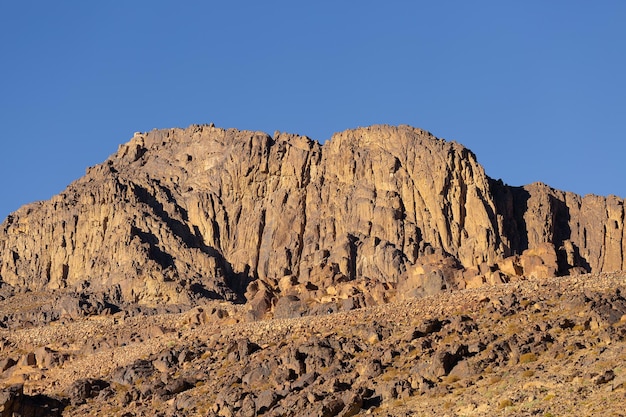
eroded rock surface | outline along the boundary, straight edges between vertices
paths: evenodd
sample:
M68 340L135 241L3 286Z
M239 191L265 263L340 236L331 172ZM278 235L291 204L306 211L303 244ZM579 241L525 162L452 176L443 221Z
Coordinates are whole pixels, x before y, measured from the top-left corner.
M189 304L209 298L251 302L251 317L259 318L278 304L284 317L383 303L398 298L428 295L445 289L470 287L507 282L525 276L549 276L625 269L624 202L616 197L579 196L536 184L514 188L488 178L472 152L457 143L441 140L422 130L406 126L374 126L337 133L324 146L303 136L220 129L212 126L192 126L186 129L158 130L137 134L102 164L88 169L86 175L50 200L27 205L9 216L0 229L0 281L17 291L67 289L98 294L90 299L94 309L108 309L122 302ZM67 314L75 314L85 308L67 301Z

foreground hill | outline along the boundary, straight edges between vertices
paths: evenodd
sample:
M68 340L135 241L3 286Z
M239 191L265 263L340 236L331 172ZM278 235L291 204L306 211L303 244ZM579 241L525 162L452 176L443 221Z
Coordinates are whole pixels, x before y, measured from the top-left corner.
M124 312L0 332L2 351L2 385L9 387L0 391L0 411L27 417L42 415L87 416L344 416L367 415L390 416L436 415L492 416L622 415L626 393L626 297L626 275L604 274L546 279L531 279L502 285L440 293L436 295L346 312L290 319L246 322L244 308L217 301L182 313L154 314ZM16 295L16 305L0 304L3 309L38 309L47 302L35 293Z
M545 277L625 269L624 201L614 197L581 196L556 190L542 184L514 188L489 178L470 150L454 142L447 142L412 127L371 126L336 134L324 146L303 136L220 129L210 125L139 133L102 164L88 169L86 175L49 201L30 204L10 215L0 227L0 281L6 294L63 289L79 294L79 304L99 311L124 308L126 304L191 306L208 299L247 302L250 317L293 317L308 313L344 310L435 293L444 289L473 287L506 282L530 276Z

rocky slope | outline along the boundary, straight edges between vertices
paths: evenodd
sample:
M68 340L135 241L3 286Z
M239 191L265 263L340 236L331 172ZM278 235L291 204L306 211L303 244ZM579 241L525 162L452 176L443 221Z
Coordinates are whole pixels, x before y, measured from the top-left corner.
M614 197L578 196L539 184L512 188L489 178L468 149L409 126L375 126L341 132L323 145L302 136L219 129L210 125L139 133L102 164L88 169L87 174L49 201L27 205L8 217L0 228L0 282L17 290L67 289L98 295L103 303L192 304L201 299L247 300L253 316L260 317L277 304L283 317L317 309L321 311L378 304L392 299L432 294L445 288L463 288L505 282L524 276L546 276L618 270L625 268L624 201Z
M219 301L181 313L130 315L126 312L75 320L58 325L45 325L0 331L1 374L0 411L25 417L59 415L70 416L344 416L368 415L389 416L440 415L445 416L622 415L626 393L626 319L625 276L619 273L544 279L531 279L501 285L439 293L431 296L346 312L282 320L274 319L245 323L243 307ZM23 309L35 300L31 293L17 296Z

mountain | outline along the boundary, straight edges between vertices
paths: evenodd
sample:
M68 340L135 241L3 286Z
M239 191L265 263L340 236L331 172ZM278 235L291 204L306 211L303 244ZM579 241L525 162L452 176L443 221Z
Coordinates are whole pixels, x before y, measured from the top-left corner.
M432 294L446 288L455 289L505 282L531 276L545 277L625 269L624 201L616 197L580 196L538 183L514 188L488 177L472 152L458 143L441 140L422 130L406 126L374 126L339 132L323 145L304 136L276 132L273 137L263 133L194 125L188 128L137 133L103 163L93 167L51 200L26 205L8 217L0 228L0 282L20 291L66 289L98 293L113 303L128 302L146 305L191 304L207 298L249 303L252 315L258 318L278 306L277 316L291 316L326 308L348 309L402 298Z
M27 205L9 216L0 227L0 415L23 416L274 416L545 415L622 415L626 384L626 297L624 202L616 197L578 196L538 183L515 188L488 177L470 150L409 126L374 126L338 133L323 145L303 136L220 129L211 125L137 133L113 155L50 200Z

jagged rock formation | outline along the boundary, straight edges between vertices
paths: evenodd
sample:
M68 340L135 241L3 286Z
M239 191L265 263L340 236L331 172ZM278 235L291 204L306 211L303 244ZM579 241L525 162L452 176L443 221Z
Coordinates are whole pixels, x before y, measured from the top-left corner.
M581 267L589 271L616 271L626 269L626 236L624 226L624 201L616 196L602 197L594 195L580 196L574 193L555 190L540 182L522 187L508 187L501 184L492 182L492 188L499 212L505 219L509 219L508 227L502 232L514 242L513 248L518 252L525 249L538 247L545 243L553 245L559 256L559 271L565 273L572 267Z
M157 130L136 136L102 164L88 169L87 174L49 201L27 205L8 217L0 229L0 281L20 290L67 288L104 293L108 301L187 303L203 297L250 302L254 315L262 314L277 302L284 316L297 315L311 307L311 300L322 308L350 308L386 301L397 292L402 296L429 294L447 287L465 287L506 281L525 275L548 276L589 271L625 270L624 201L614 197L580 196L551 189L541 184L513 188L488 178L472 152L457 143L441 140L422 130L409 127L372 126L339 133L323 145L302 136L219 129L212 126L192 126L186 129Z

